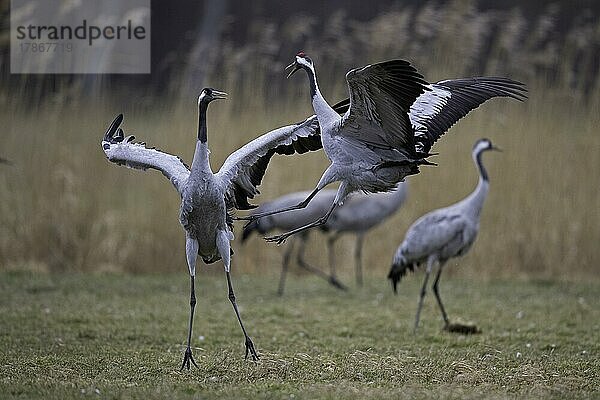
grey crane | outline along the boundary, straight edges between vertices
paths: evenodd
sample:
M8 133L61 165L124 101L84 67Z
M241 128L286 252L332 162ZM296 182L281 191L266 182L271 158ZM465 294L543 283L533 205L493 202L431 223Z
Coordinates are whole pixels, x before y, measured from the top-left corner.
M429 277L435 263L440 264L433 285L433 291L445 322L445 329L472 332L476 330L460 326L455 329L451 329L450 323L440 297L438 287L440 277L445 263L451 258L461 256L468 252L475 240L479 230L481 211L489 189L489 178L481 158L485 151L493 150L500 151L487 139L480 139L474 145L472 153L473 160L479 173L479 181L474 191L464 199L456 204L427 213L410 226L402 243L396 251L388 277L392 282L394 292L397 292L397 284L408 270L414 271L415 267L426 262L425 277L420 294L415 320L414 331L418 328L421 310Z
M355 260L355 272L357 284L362 286L362 248L366 233L380 224L397 211L405 202L408 192L408 182L402 181L393 191L368 194L359 192L348 197L342 206L336 209L329 219L323 226L323 230L332 232L327 241L328 246L329 262L331 274L335 277L334 244L340 236L346 233L355 233L356 239L354 256Z
M306 208L291 211L286 213L274 214L251 222L244 227L242 235L242 242L246 241L253 232L264 234L276 229L281 230L288 230L297 228L325 214L336 195L336 190L324 189L318 193ZM290 239L283 256L282 268L278 290L279 295L283 294L286 276L292 252L297 248L296 257L297 262L300 267L307 270L324 279L334 286L340 289L347 289L332 275L328 275L319 269L311 266L304 258L304 254L308 237L310 231L305 231L298 235L298 246L294 236ZM296 204L307 196L310 192L302 191L287 194L260 205L253 213L265 212Z
M249 353L255 361L258 355L240 317L230 276L230 242L233 238L233 218L231 214L233 209L249 209L253 207L248 201L256 195L269 161L274 154L285 154L302 153L320 148L319 127L316 117L312 116L302 122L273 130L255 139L229 155L218 172L213 174L210 164L207 137L206 113L209 103L214 100L226 98L226 94L211 88L204 88L200 94L198 100L199 116L197 140L191 170L179 157L146 147L144 143L135 143L133 136L125 137L120 126L123 120L123 114L118 115L106 131L102 144L103 150L110 161L128 167L145 170L149 168L158 170L169 179L181 196L180 222L186 232L186 256L191 280L190 293L190 315L187 346L181 368L190 368L190 362L196 366L191 350L191 340L194 309L196 302L194 282L197 255L207 264L223 260L228 286L228 295L245 338L246 359Z
M293 68L288 77L300 69L305 69L309 78L313 108L320 124L323 148L331 163L323 174L316 187L305 200L295 206L247 217L251 220L279 212L288 211L305 207L317 193L330 183L340 182L335 198L326 214L312 222L283 234L271 237L266 240L282 243L290 236L308 229L325 224L334 209L342 203L349 193L359 190L372 193L392 190L406 175L418 173L419 165L428 163L425 159L426 154L417 154L414 144L414 137L408 115L410 106L426 89L427 81L405 60L393 60L351 70L346 76L350 92L349 108L344 116L340 116L326 101L320 93L312 60L301 51L289 68Z
M362 285L362 248L365 234L390 216L404 203L408 191L406 182L401 182L395 191L371 194L354 193L349 196L342 206L336 208L325 225L320 229L328 233L327 243L329 259L330 275L326 275L320 270L309 265L304 259L304 253L309 230L300 234L298 240L297 261L298 265L329 281L335 288L346 289L336 277L334 244L340 236L346 233L352 233L356 235L356 240L354 256L355 260L355 269L357 284ZM265 234L273 230L288 230L300 227L326 213L335 197L336 190L324 189L318 193L306 208L279 214L275 214L250 222L243 230L242 241L244 241L255 231ZM285 195L263 204L252 213L258 213L281 208L296 204L307 196L310 192L297 192ZM283 295L286 274L291 254L296 245L295 241L289 243L283 257L282 270L277 294Z
M301 203L280 209L241 218L251 221L273 214L304 208L321 189L335 181L341 181L335 198L326 214L311 223L282 234L266 238L266 240L281 243L293 234L325 224L334 209L341 204L349 193L359 190L372 193L389 191L408 175L419 173L419 165L430 164L426 159L433 144L456 122L470 111L492 97L503 96L523 100L526 89L523 84L506 78L469 78L443 81L429 85L409 62L401 60L388 61L350 70L346 75L350 96L346 113L342 117L325 101L318 87L313 61L301 51L296 56L295 61L286 68L292 68L289 77L300 69L305 70L309 79L312 104L321 127L323 148L331 163L322 176L314 190Z

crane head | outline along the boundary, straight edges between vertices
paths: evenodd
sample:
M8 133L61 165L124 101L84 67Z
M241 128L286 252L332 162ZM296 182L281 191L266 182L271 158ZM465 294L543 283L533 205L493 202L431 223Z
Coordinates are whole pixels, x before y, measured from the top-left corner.
M480 139L474 144L473 149L473 153L476 154L486 151L492 150L493 151L502 151L501 149L497 147L492 144L491 140L490 140L486 138L481 138L483 139Z
M301 50L295 57L295 61L286 67L285 70L292 69L287 76L287 78L291 77L295 72L302 68L308 68L313 69L313 63L311 59Z
M202 102L206 102L208 103L214 100L225 99L227 99L228 94L224 92L211 88L203 88L198 98L198 103L199 107Z

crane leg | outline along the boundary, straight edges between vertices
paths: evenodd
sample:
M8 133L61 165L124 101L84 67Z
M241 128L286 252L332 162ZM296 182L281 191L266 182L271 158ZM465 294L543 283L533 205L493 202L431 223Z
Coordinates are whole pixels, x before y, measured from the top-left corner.
M448 327L449 323L449 319L448 318L440 297L439 295L439 291L438 287L439 281L443 267L443 263L440 263L438 271L435 279L433 285L433 290L435 295L442 314L445 323L445 327Z
M231 303L236 314L239 323L243 333L245 337L245 348L246 346L245 356L246 360L248 358L248 354L250 354L253 360L256 361L260 358L259 357L256 351L253 343L251 339L248 335L244 326L236 303L236 299L231 280L230 272L226 270L226 274L228 286L228 296Z
M244 220L249 222L245 225L247 226L250 223L263 217L276 214L305 208L316 195L322 188L317 187L312 191L306 199L299 203L295 205L277 210L268 211L268 212L259 213L247 216L239 217L234 217L234 220Z
M190 314L188 336L188 341L186 350L184 354L184 359L180 371L182 371L186 367L188 371L190 368L190 361L195 367L199 368L192 355L191 346L192 329L194 312L195 307L196 303L195 290L195 277L191 276L190 310Z
M362 250L363 244L364 234L361 233L357 235L355 247L355 266L356 282L358 286L363 286L362 265Z
M340 235L339 233L335 233L329 237L327 241L328 253L329 264L330 270L330 274L332 278L337 278L336 274L335 261L335 251L334 246L336 241L339 239Z
M346 286L345 286L334 276L328 275L319 269L314 267L307 263L304 259L304 253L306 245L306 240L303 238L300 244L297 255L297 261L299 266L308 271L326 280L333 286L341 290L347 290Z
M415 319L415 323L413 332L416 333L419 324L420 316L424 298L425 297L428 280L431 272L434 261L434 257L429 257L427 263L425 278L420 292L420 296L416 315Z
M279 283L277 294L281 297L283 295L286 276L289 265L290 258L295 244L293 240L288 246L285 252L283 257L282 268Z
M186 237L186 257L190 274L190 281L191 285L190 290L190 312L187 347L184 356L183 362L180 370L182 371L186 367L188 371L190 368L190 363L198 368L198 367L192 355L191 346L192 331L194 311L196 303L195 288L195 272L196 260L198 252L198 242L194 239L190 237Z
M265 238L266 241L271 242L275 242L278 244L284 243L290 236L307 230L316 227L320 226L325 224L337 206L342 204L344 200L350 192L348 185L345 181L342 181L339 187L334 200L330 208L325 215L309 224L303 226L285 233ZM318 188L322 186L321 181L317 187ZM329 170L329 168L324 175L324 178Z
M278 245L284 243L289 237L293 235L325 224L330 216L338 205L334 202L331 207L326 214L317 220L313 222L303 226L282 234L264 238L268 242L276 242Z

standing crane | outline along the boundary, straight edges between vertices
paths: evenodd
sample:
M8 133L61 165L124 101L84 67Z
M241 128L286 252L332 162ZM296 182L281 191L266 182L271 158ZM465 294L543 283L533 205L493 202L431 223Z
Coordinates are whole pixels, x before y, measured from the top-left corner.
M336 194L335 190L326 189L319 192L306 208L291 211L286 213L274 214L251 222L244 227L242 235L242 244L246 241L254 231L264 234L276 229L281 230L288 230L297 228L323 215L328 209ZM277 295L283 295L285 280L292 252L297 248L296 255L297 262L300 267L324 279L338 289L346 290L345 286L340 283L334 275L328 275L319 269L312 266L304 260L304 254L310 231L306 231L299 234L296 241L296 237L291 238L284 253ZM296 204L307 196L310 192L302 191L287 194L268 202L262 204L251 213L258 213L274 210Z
M476 332L476 328L471 328L461 325L451 326L439 294L438 286L440 277L445 263L451 258L461 256L468 252L475 240L479 229L481 211L489 189L489 177L481 159L483 152L491 150L501 151L487 139L480 139L475 144L472 151L472 157L479 174L479 181L474 191L462 201L447 207L435 210L421 217L408 229L404 240L395 253L388 277L392 282L394 292L397 293L397 284L408 270L414 271L415 266L427 263L424 281L421 290L415 320L414 331L418 328L421 310L429 277L435 263L439 264L438 270L432 288L443 317L446 329L452 331L461 331L467 333Z
M334 286L340 289L346 289L336 277L334 244L343 233L352 233L356 235L354 258L357 284L362 286L362 248L365 234L393 214L406 200L408 183L402 182L395 191L371 194L356 193L349 196L342 206L335 209L326 224L322 226L321 230L329 233L327 241L330 275L325 274L320 270L309 265L304 259L304 252L308 238L308 231L300 234L298 238L297 262L299 266L312 272L328 281ZM324 189L318 193L306 208L279 214L274 214L251 222L244 228L242 238L243 243L254 231L265 234L273 230L288 230L300 227L326 213L336 195L336 190ZM263 204L251 213L259 213L296 204L307 196L310 192L297 192L282 196L269 202ZM291 254L296 245L295 241L289 243L283 257L282 270L279 285L278 294L283 295L286 274Z
M332 182L341 181L336 196L326 214L310 223L282 234L266 238L267 241L282 243L290 236L308 229L325 224L336 207L341 204L349 193L359 190L372 193L389 191L408 175L419 173L419 165L430 164L426 159L433 144L456 122L470 111L492 97L503 96L523 100L526 89L523 84L506 78L470 78L442 81L435 84L428 84L412 65L402 60L392 60L350 70L346 75L350 96L346 113L341 117L323 98L318 86L313 62L305 53L301 52L296 55L294 62L287 67L292 69L288 77L302 68L308 75L313 108L321 126L323 148L331 163L322 176L314 190L300 203L280 209L241 218L250 221L274 214L304 208L320 190Z
M325 231L332 232L327 241L328 247L330 269L332 276L335 276L334 245L338 238L345 233L355 233L356 239L354 256L355 260L355 273L357 284L361 287L363 283L362 274L362 248L366 233L380 224L396 212L405 202L408 192L408 183L404 181L398 184L397 188L389 192L375 193L371 194L359 193L350 196L341 207L337 208L323 227Z
M196 303L195 290L195 271L197 256L201 257L205 264L210 264L222 259L224 265L228 287L228 295L245 338L246 359L249 353L255 361L259 358L253 343L247 333L239 313L230 275L230 242L233 238L233 218L230 212L234 209L249 209L254 207L247 201L256 195L270 159L275 154L285 154L302 153L320 148L319 127L316 117L312 116L302 122L273 130L255 139L229 155L218 172L213 174L209 161L206 115L209 102L227 97L226 93L210 88L204 88L198 98L199 117L197 139L191 170L179 157L146 147L144 143L135 143L133 136L125 137L120 126L123 120L123 114L117 116L107 130L102 143L102 147L109 161L132 168L145 170L149 168L158 170L169 179L181 196L180 222L186 233L186 257L191 280L190 293L190 314L187 346L181 368L190 368L190 362L197 367L191 351L191 342L194 308ZM342 105L340 112L345 111Z

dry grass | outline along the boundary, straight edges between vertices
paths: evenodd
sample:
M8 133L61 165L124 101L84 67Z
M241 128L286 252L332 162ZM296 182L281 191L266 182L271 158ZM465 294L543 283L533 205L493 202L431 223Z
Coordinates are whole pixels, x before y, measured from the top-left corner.
M16 164L2 169L0 176L0 265L4 269L28 267L55 270L185 271L182 231L177 222L179 196L159 173L127 170L107 163L99 144L104 129L116 113L124 111L126 131L159 148L191 159L195 133L195 101L155 106L140 105L135 99L120 99L116 105L108 96L90 104L66 105L46 103L33 112L17 104L1 111L5 132L0 138L0 150ZM588 105L569 97L567 92L547 89L533 81L529 101L523 104L504 100L492 100L459 123L436 145L438 167L423 168L421 174L410 179L410 201L396 216L369 235L365 251L367 274L382 276L408 225L424 212L456 201L473 189L477 178L469 156L472 144L478 137L489 137L506 152L485 156L491 177L491 193L484 210L481 233L470 255L460 262L461 269L448 268L455 273L481 277L529 277L567 280L595 278L600 260L600 215L598 211L600 150L598 103L597 95ZM214 104L209 111L209 141L215 170L229 152L262 132L305 117L310 111L307 95L282 103L276 97L247 105L244 90L230 90L233 102ZM259 202L287 192L312 188L326 165L322 152L298 157L280 157L272 162L262 186ZM278 266L280 249L257 238L245 249L236 243L235 268L247 271L264 271ZM351 240L338 243L342 266L351 262ZM309 255L314 262L324 266L323 247L316 241ZM333 100L338 97L324 84L325 95ZM342 80L339 76L322 82Z

